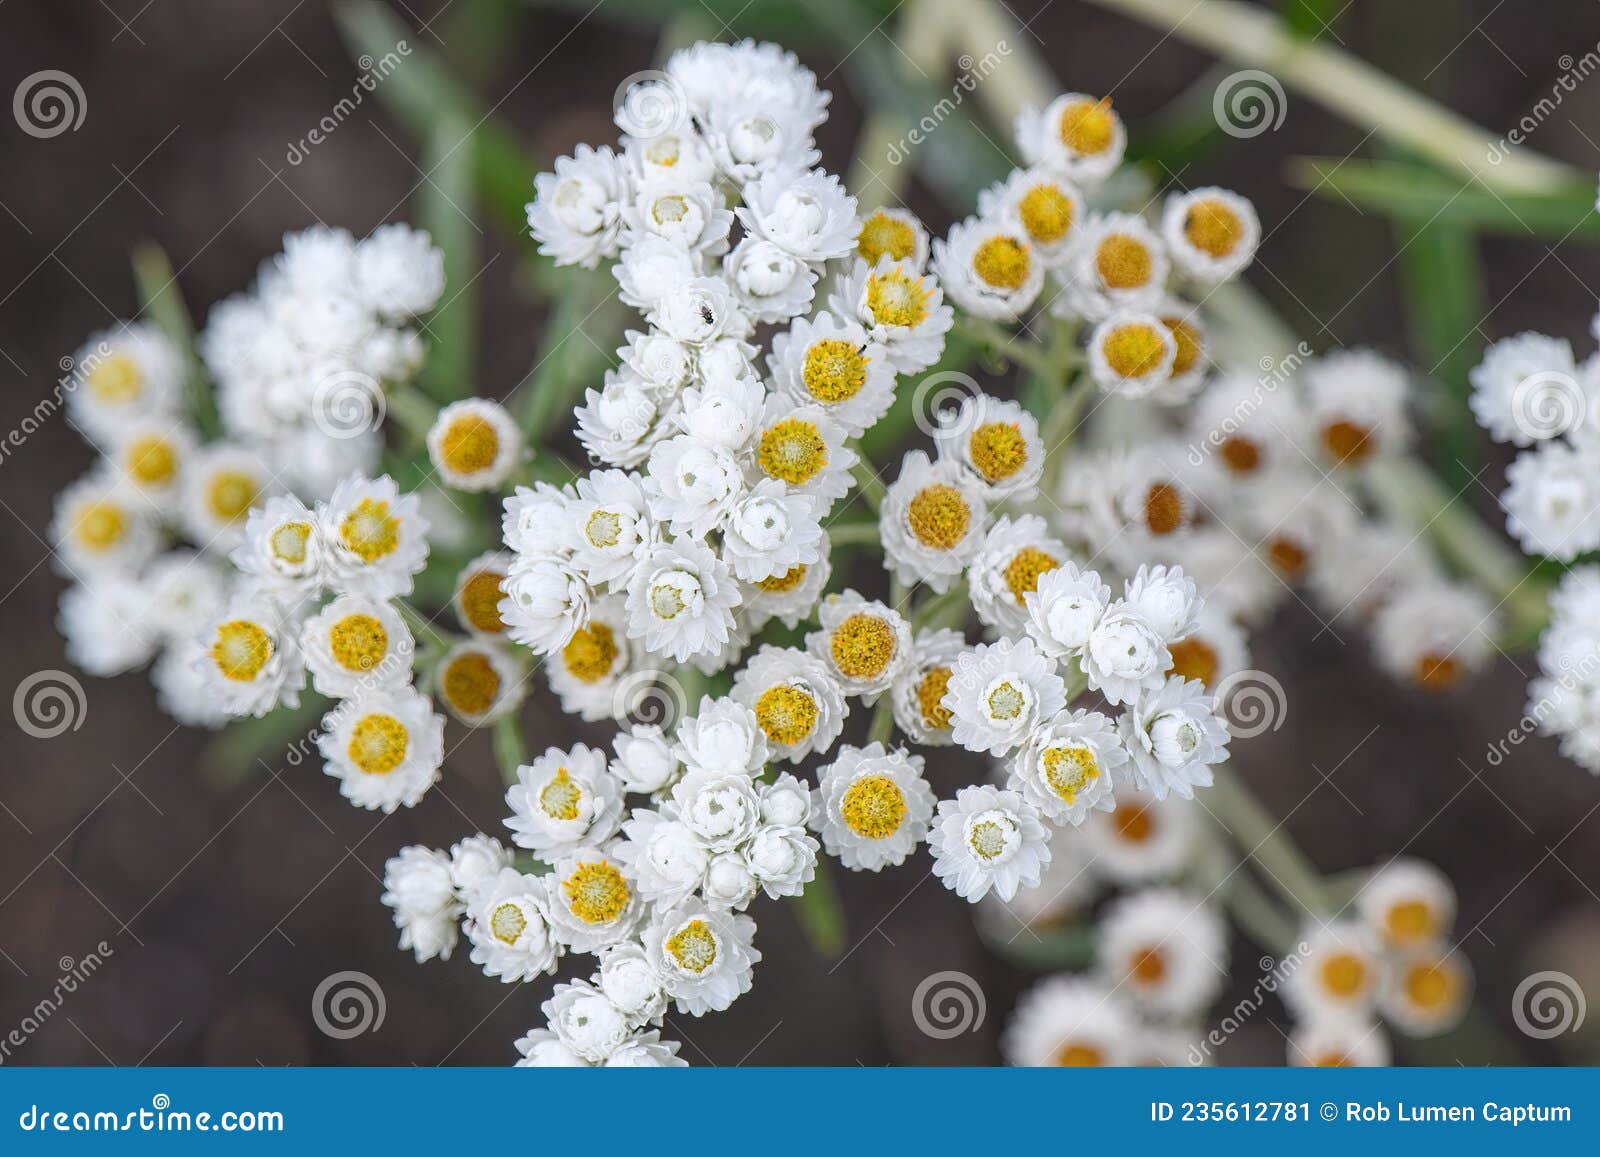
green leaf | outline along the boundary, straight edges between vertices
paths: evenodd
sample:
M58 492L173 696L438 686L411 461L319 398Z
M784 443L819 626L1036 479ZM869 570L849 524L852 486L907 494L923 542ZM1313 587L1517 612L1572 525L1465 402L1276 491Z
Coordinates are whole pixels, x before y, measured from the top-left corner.
M797 919L809 945L824 960L836 959L843 950L846 936L846 920L832 873L832 861L824 856L818 856L815 877L792 902Z
M1297 158L1288 165L1288 182L1323 197L1404 219L1445 224L1479 232L1519 237L1600 242L1600 214L1596 214L1594 186L1582 185L1546 194L1493 192L1480 183L1464 184L1452 176L1405 162Z
M205 438L214 438L220 434L220 423L211 386L195 350L193 321L184 301L168 256L160 246L152 242L144 242L134 248L131 260L142 315L150 320L179 350L184 362L186 385L196 426Z
M474 153L469 141L470 125L463 119L446 114L434 123L421 157L425 176L418 191L416 219L443 251L447 291L441 303L428 320L426 334L430 344L421 379L430 396L442 402L476 394L477 309L482 231L473 216L476 200L473 187Z
M1282 0L1281 15L1284 25L1295 35L1308 39L1334 34L1338 25L1350 6L1352 0Z

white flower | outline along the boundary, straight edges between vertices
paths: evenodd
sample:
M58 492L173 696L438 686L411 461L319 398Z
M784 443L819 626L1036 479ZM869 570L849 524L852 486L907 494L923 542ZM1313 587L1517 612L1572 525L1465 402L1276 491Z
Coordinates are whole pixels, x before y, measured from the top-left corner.
M714 853L732 851L750 838L760 823L760 804L751 777L743 771L696 770L688 772L670 791L674 814L707 850Z
M160 709L183 725L215 730L229 722L229 715L215 699L197 663L201 649L197 641L173 641L158 657L151 670L151 679ZM73 661L91 673L101 673L82 661L69 637L68 655ZM73 587L68 593L82 589Z
M1024 597L1028 616L1025 629L1044 655L1058 660L1076 657L1087 647L1095 627L1110 604L1110 589L1093 570L1082 570L1072 560L1065 560L1058 566L1039 574L1035 589Z
M657 914L643 933L643 948L678 1010L696 1016L725 1009L751 987L753 966L763 957L752 945L756 924L748 917L714 909L691 901Z
M730 95L713 103L702 122L706 139L724 176L733 183L741 185L758 179L766 173L781 173L808 168L817 162L820 154L812 147L811 130L815 123L800 109L769 105L753 93L744 101Z
M390 321L402 321L431 310L445 291L444 253L425 231L414 229L403 223L381 225L367 238L355 243L353 273L357 292L376 313Z
M103 443L112 443L131 418L175 417L181 406L184 368L181 354L157 327L150 323L118 321L115 326L91 335L71 360L71 388L66 393L69 416L90 438Z
M227 714L263 716L281 705L297 706L305 675L303 660L296 641L297 625L285 620L278 610L257 600L239 599L219 613L199 636L202 649L195 662L211 692Z
M840 735L848 710L843 689L821 660L801 650L764 645L734 677L731 697L752 712L774 755L798 763L814 752L828 752Z
M1052 662L1041 655L1030 638L1003 639L991 644L981 644L958 657L943 703L951 713L954 741L969 750L1003 755L1023 744L1036 724L1053 716L1065 705L1065 687Z
M1015 518L1000 516L990 527L967 572L968 591L974 610L985 625L1008 634L1017 634L1026 629L1029 619L1029 597L1035 593L1042 578L1062 565L1068 558L1067 546L1051 535L1042 517L1024 514Z
M921 270L927 261L929 253L929 236L921 221L908 210L892 206L882 206L869 213L861 222L855 245L857 255L870 268L886 257L892 262L908 260L915 269Z
M975 317L1007 322L1017 321L1036 301L1044 282L1045 265L1025 230L1006 222L970 217L952 227L947 239L935 239L932 248L933 269L952 302Z
M1473 982L1470 966L1460 948L1435 944L1403 952L1389 967L1385 985L1379 996L1379 1007L1385 1018L1404 1034L1413 1037L1431 1037L1448 1031L1460 1023L1470 1004Z
M554 863L583 847L599 845L616 833L622 821L623 801L621 787L609 773L603 752L578 743L568 750L551 747L531 763L517 768L517 781L506 792L506 802L512 814L506 822L515 843L546 863Z
M514 860L513 853L494 838L483 834L475 834L456 843L450 850L450 872L453 885L463 897L470 897L483 885L497 879L501 870L512 867Z
M1285 976L1283 998L1299 1018L1317 1021L1336 1019L1370 1021L1384 969L1371 933L1350 921L1336 919L1325 926L1309 924L1302 928L1300 939L1304 952L1297 948L1298 965Z
M780 481L793 491L812 495L820 500L819 511L825 510L848 492L854 482L851 471L860 458L847 444L845 429L829 417L825 408L818 405L796 406L788 395L774 394L767 399L761 423L753 443L749 478L754 483L764 477Z
M1405 369L1373 351L1356 349L1333 352L1307 363L1301 371L1309 402L1309 417L1319 455L1332 465L1354 467L1407 448L1413 433L1404 408L1410 379Z
M1162 302L1171 262L1159 238L1139 215L1112 211L1087 221L1074 245L1064 275L1065 291L1055 302L1053 308L1099 323L1118 311L1150 312Z
M818 843L799 825L777 826L762 827L743 849L742 854L750 874L769 898L776 899L791 896L799 896L815 876Z
M676 429L671 419L677 402L631 372L609 372L602 390L585 390L586 404L574 410L578 439L586 451L608 465L630 470L646 461L655 443Z
M144 594L130 576L112 574L67 587L61 595L57 625L64 638L67 657L75 665L93 675L111 677L148 663L159 642L144 615ZM204 680L205 694L211 697L211 680ZM199 654L193 655L198 669ZM226 699L221 705L226 712Z
M1227 940L1223 922L1203 899L1166 889L1152 889L1125 895L1112 903L1100 924L1097 948L1097 968L1106 983L1116 986L1144 1010L1157 1016L1179 1018L1200 1014L1214 1000L1227 976Z
M698 538L708 534L734 507L745 493L744 471L734 451L714 442L689 435L680 435L662 442L651 451L644 483L653 517L671 525L674 534Z
M631 1027L660 1022L665 1013L669 999L660 978L641 945L632 942L609 947L600 953L596 985L614 1007L626 1017Z
M612 739L616 757L610 764L611 770L621 781L626 791L641 794L653 794L665 790L677 777L681 768L672 746L660 727L655 725L636 725L626 732L620 732Z
M1160 318L1149 312L1122 309L1109 315L1096 326L1089 339L1090 370L1095 380L1106 393L1131 398L1143 398L1163 388L1171 380L1178 352L1177 339Z
M1213 776L1209 766L1226 759L1228 735L1224 722L1216 716L1213 698L1199 683L1174 676L1167 679L1154 693L1140 698L1118 719L1119 731L1132 757L1134 771L1141 784L1161 800L1170 792L1192 799L1194 787L1211 785Z
M228 578L221 566L210 556L178 548L161 555L147 567L139 583L144 606L141 617L146 628L168 641L189 643L195 639L195 623L208 621L221 610L227 598Z
M626 304L645 313L652 312L671 296L694 279L703 276L705 261L700 252L688 250L657 234L647 233L637 237L623 252L611 271L619 286L618 297Z
M714 699L703 697L698 707L698 714L683 719L678 725L674 753L690 772L702 771L717 774L738 774L750 777L758 775L768 759L767 741L755 715L747 706L732 698L725 697Z
M709 181L686 181L675 176L647 178L637 183L623 209L625 226L624 245L631 245L637 237L656 236L684 250L716 256L726 252L734 214L724 206L722 196Z
M552 934L549 918L549 877L523 874L507 865L481 881L469 900L464 927L472 946L470 957L488 975L508 984L532 980L556 970L563 949Z
M1001 1051L1007 1063L1015 1066L1106 1067L1122 1065L1131 1059L1136 1019L1120 995L1090 980L1060 974L1040 982L1022 996L1002 1036Z
M802 260L770 242L747 236L723 260L724 273L736 290L746 313L757 323L782 323L808 311L815 297L817 272Z
M1573 430L1586 416L1587 391L1583 388L1569 341L1529 331L1495 342L1486 349L1482 362L1470 372L1472 392L1468 401L1477 420L1495 440L1523 446Z
M1393 1061L1388 1037L1380 1025L1367 1021L1340 1020L1313 1020L1298 1024L1288 1037L1288 1061L1295 1066L1323 1067L1388 1067Z
M718 652L729 640L734 630L733 609L741 602L740 590L730 571L702 541L681 539L659 545L642 559L629 584L627 599L629 637L641 640L646 649L681 662L693 656Z
M198 437L185 423L164 415L159 417L131 417L112 432L110 445L106 451L106 459L114 468L116 475L163 513L171 511L181 491L181 482L186 467L195 461L198 450Z
M619 242L622 202L628 194L629 182L622 161L607 147L594 149L580 143L571 157L558 158L553 173L539 173L535 178L535 199L526 207L530 233L539 243L540 253L553 257L558 265L578 264L590 269L616 254Z
M874 871L902 863L926 836L936 800L932 790L923 778L923 759L902 749L885 750L881 743L874 742L863 748L842 744L834 761L818 770L819 783L810 824L819 833L824 848L848 869Z
M768 363L775 390L794 405L816 408L854 437L878 422L894 400L895 367L885 348L856 323L823 311L812 319L796 319L787 331L774 335Z
M831 576L831 563L826 553L816 563L798 565L783 573L743 587L743 612L752 631L775 616L792 629L811 616Z
M1187 637L1195 630L1203 602L1192 579L1188 578L1180 567L1141 564L1134 576L1125 585L1125 605L1141 614L1168 643Z
M557 984L551 997L541 1007L553 1030L568 1049L593 1066L601 1064L629 1037L629 1026L626 1016L611 1003L609 999L590 982L581 980Z
M1528 554L1541 554L1565 562L1600 547L1600 455L1592 449L1575 449L1563 442L1544 442L1534 450L1521 452L1506 470L1507 488L1499 498L1507 514L1507 528Z
M649 322L674 340L698 346L711 345L730 338L743 339L750 329L750 319L743 313L733 290L723 279L715 277L697 277L689 281L658 303L646 317Z
M448 960L458 940L458 922L461 910L452 882L449 856L436 850L414 845L403 848L386 862L381 902L392 909L395 926L400 931L399 948L413 951L419 964L435 958Z
M1414 529L1405 523L1387 519L1371 518L1339 523L1313 559L1308 574L1310 588L1321 604L1335 616L1370 621L1371 616L1400 589L1436 577L1437 565L1425 541L1419 541ZM1215 596L1207 591L1207 605L1210 609Z
M1189 277L1207 285L1237 277L1252 261L1261 238L1261 228L1254 207L1247 199L1222 188L1204 187L1168 196L1162 215L1162 236L1178 268Z
M854 249L858 228L855 198L846 193L838 178L819 169L801 174L772 172L743 187L744 206L737 210L738 217L751 233L805 262L823 262L849 254Z
M414 807L439 778L443 755L443 717L433 711L430 699L407 687L372 692L361 698L344 700L325 717L316 743L325 761L324 772L340 781L340 793L358 807L391 813L399 807Z
M1101 692L1111 705L1130 703L1161 688L1171 662L1165 632L1138 607L1124 600L1118 600L1095 622L1079 658L1090 687Z
M757 431L766 400L765 388L749 367L740 365L736 374L724 375L720 369L701 386L691 386L681 392L682 405L676 421L680 429L691 438L736 452L743 450Z
M630 89L613 117L623 131L622 140L625 157L638 179L671 177L695 182L709 180L716 176L715 160L686 117L679 116L680 91L671 79L665 81L641 80ZM630 128L641 130L636 134L629 133Z
M790 492L783 482L768 478L756 483L724 515L720 525L722 557L739 579L752 583L788 573L797 566L816 563L821 557L825 540L821 521L820 499L800 492Z
M430 460L445 486L468 491L498 490L519 463L523 453L523 437L520 428L502 404L482 398L469 398L449 404L440 410L428 432L426 442Z
M324 542L327 582L343 591L364 593L379 599L411 594L414 576L424 568L428 558L427 525L416 494L401 495L394 481L386 475L374 480L352 475L337 486L327 503L318 505L318 522Z
M537 482L532 488L518 486L503 502L502 537L506 548L527 559L553 558L566 559L573 548L572 536L569 532L575 496L571 489L555 487L547 483Z
M1049 833L1035 809L1017 793L984 785L961 788L954 800L941 801L928 836L934 872L953 892L972 903L984 897L991 889L1004 902L1013 898L1019 887L1037 885L1043 868L1050 862Z
M1018 151L1027 162L1060 172L1085 185L1095 185L1106 179L1120 165L1126 144L1126 134L1120 118L1112 109L1110 98L1097 98L1080 93L1067 93L1055 98L1042 111L1029 105L1016 115L1014 127Z
M489 641L468 639L453 645L438 658L434 671L434 682L439 699L456 718L470 727L481 727L509 714L520 704L525 694L526 682L523 665L505 646Z
M549 655L567 646L579 630L589 622L595 596L588 583L565 562L549 557L530 558L520 555L511 564L501 584L504 594L498 605L498 613L511 639L528 647L539 655Z
M1448 935L1455 918L1456 900L1454 889L1446 876L1431 864L1411 858L1397 858L1375 870L1362 886L1355 899L1356 909L1364 925L1385 944L1393 948L1410 949L1437 942Z
M695 832L680 820L666 817L656 811L636 807L623 825L624 840L616 845L615 854L619 861L627 865L635 878L640 896L657 907L674 905L686 898L702 885L712 856Z
M56 498L51 534L60 564L69 574L85 576L131 574L149 560L161 546L153 512L133 488L108 472L96 471L67 487Z
M916 637L911 661L891 689L891 699L896 725L914 743L927 746L945 746L953 743L950 711L943 701L957 660L968 648L962 632L951 629L940 629L921 633Z
M1185 866L1196 843L1199 805L1178 797L1162 800L1136 786L1125 782L1117 787L1118 800L1110 812L1090 812L1079 829L1091 850L1094 869L1114 882L1123 884L1172 878Z
M1493 655L1497 617L1495 605L1472 584L1430 579L1415 583L1394 592L1373 619L1372 636L1379 661L1386 671L1426 690L1443 691L1456 687L1469 674L1480 669Z
M912 450L904 456L898 477L887 489L879 514L886 564L907 587L923 581L936 592L945 592L983 545L983 530L987 512L983 491L975 479L952 458L931 462L922 450Z
M591 722L618 716L619 700L624 682L631 674L634 646L627 637L627 619L623 598L612 595L596 600L591 606L587 624L576 630L560 650L548 655L544 668L551 686L560 697L563 710Z
M1054 265L1064 259L1076 238L1076 228L1085 216L1082 196L1072 184L1046 165L1032 168L1013 170L1003 182L979 193L978 212L983 219L1006 221L1020 228L1034 247L1041 261Z
M829 300L829 310L864 327L870 339L883 348L889 364L900 374L916 373L935 364L943 353L945 338L954 323L954 310L943 301L944 293L935 277L922 271L921 261L880 259L875 266L858 259L849 275L841 279Z
M881 602L866 599L851 589L824 599L818 607L819 630L806 635L806 648L830 670L848 695L861 695L869 705L905 672L911 660L912 640L910 627L904 618Z
M646 903L638 893L633 878L622 865L597 848L583 848L557 863L549 879L549 918L557 939L573 951L593 953L631 938L646 913Z
M234 567L252 578L262 592L291 602L316 595L322 586L323 543L315 514L293 495L276 495L251 510L247 518L243 542L229 555Z
M415 643L408 627L389 603L359 595L345 595L333 600L303 625L299 643L313 686L320 694L335 698L350 698L375 690L409 684Z
M1037 420L1013 400L1002 400L981 393L964 396L956 411L939 411L933 436L940 459L953 458L974 474L990 498L1025 497L1034 492L1044 467L1045 448L1040 438Z
M212 443L197 454L182 478L181 517L185 533L197 546L226 554L242 543L249 511L277 488L275 479L254 449L226 443Z
M739 850L714 854L710 859L700 893L706 904L714 908L743 912L758 894L759 886L755 876Z
M1020 792L1027 801L1053 822L1081 824L1091 810L1110 812L1113 808L1113 775L1129 761L1112 720L1097 711L1077 710L1060 712L1036 726L1008 769L1007 787Z

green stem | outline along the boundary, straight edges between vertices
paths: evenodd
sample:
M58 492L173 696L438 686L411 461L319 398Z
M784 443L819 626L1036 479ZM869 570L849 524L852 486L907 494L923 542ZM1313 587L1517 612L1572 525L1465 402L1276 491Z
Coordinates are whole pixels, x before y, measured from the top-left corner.
M449 636L438 628L421 612L404 599L395 599L394 603L403 618L416 636L429 646L441 650L447 649L451 644Z
M493 725L493 744L495 756L503 781L508 787L518 783L518 770L526 761L525 748L518 720L513 713L497 719Z
M809 945L822 958L831 960L837 957L844 947L846 928L845 916L832 873L831 861L826 857L818 855L815 877L793 901L796 917Z
M866 458L862 457L852 469L852 473L860 490L860 495L870 509L876 514L879 510L887 491L886 484L876 475L868 464Z
M875 742L888 747L893 736L894 724L890 695L886 692L880 698L874 709L867 738L868 745Z
M876 545L881 549L881 530L878 521L870 519L860 519L829 524L826 528L830 539L834 548L861 545Z
M972 340L988 347L1004 358L1026 368L1042 377L1053 380L1059 377L1061 367L1040 344L1023 339L991 320L958 314L957 328Z
M388 384L384 390L386 413L405 433L408 439L414 447L423 445L437 417L439 406L412 382L403 381Z
M1214 769L1215 784L1204 796L1206 804L1221 822L1234 843L1259 865L1268 882L1299 910L1311 916L1329 916L1335 911L1319 873L1281 826L1259 802L1230 765L1222 764Z

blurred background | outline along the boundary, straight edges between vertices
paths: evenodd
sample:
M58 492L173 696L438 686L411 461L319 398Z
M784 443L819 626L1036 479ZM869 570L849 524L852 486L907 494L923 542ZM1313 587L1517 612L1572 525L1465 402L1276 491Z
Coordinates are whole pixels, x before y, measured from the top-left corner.
M406 0L331 8L327 0L13 0L0 10L0 78L7 93L40 69L67 72L85 93L78 127L41 140L4 118L0 188L0 428L15 429L55 384L58 363L92 331L138 310L129 252L149 240L166 252L197 321L211 303L245 286L287 232L321 221L363 234L438 195L409 111L380 91L367 95L316 145L305 143L361 74L359 30L395 29L411 48L402 69L449 69L452 93L526 157L527 174L580 141L610 141L617 82L656 63L663 20L677 37L747 35L781 40L834 92L831 118L818 135L826 166L845 172L867 107L896 68L897 1ZM82 726L48 741L23 734L6 715L0 782L0 1041L90 953L105 957L97 972L2 1059L21 1064L505 1064L514 1039L536 1022L544 988L489 982L465 957L421 967L400 951L380 894L384 859L409 842L443 847L471 831L501 832L502 791L486 735L472 736L448 758L443 784L417 808L386 818L350 808L318 768L271 750L240 772L206 733L177 728L156 709L146 677L89 680ZM1254 665L1278 676L1289 695L1286 725L1238 747L1236 766L1321 869L1336 873L1405 850L1442 866L1461 892L1458 932L1478 977L1480 1014L1458 1035L1398 1047L1402 1062L1600 1062L1593 1026L1547 1043L1515 1032L1510 994L1529 972L1558 967L1600 992L1600 784L1537 740L1491 766L1484 753L1517 722L1532 660L1504 661L1466 691L1439 698L1403 691L1374 671L1361 636L1338 637L1292 600L1255 646ZM1455 212L1393 212L1334 180L1317 185L1301 157L1396 159L1359 129L1290 91L1282 125L1246 141L1216 131L1209 103L1222 67L1183 39L1083 0L1013 0L1008 17L1068 89L1110 94L1135 136L1130 155L1192 187L1216 181L1253 198L1271 235L1248 279L1314 347L1369 344L1459 382L1487 342L1530 326L1569 338L1586 354L1600 268L1589 211L1459 225ZM991 1064L1012 1001L1038 974L979 939L967 905L912 868L842 880L849 951L837 961L814 956L788 908L758 901L762 962L754 990L723 1015L668 1024L693 1064ZM1500 135L1560 88L1560 107L1540 118L1529 144L1590 172L1600 165L1600 80L1561 85L1600 44L1600 7L1585 0L1506 5L1503 0L1262 4ZM44 542L53 496L88 466L90 452L58 417L0 464L0 578L6 694L34 671L68 667L53 621L61 585ZM514 208L529 192L513 165L457 223L479 231L480 393L506 394L535 361L543 308L528 290ZM915 1028L910 993L939 968L978 978L989 1002L977 1031L938 1041ZM346 1041L318 1032L308 1013L318 983L343 969L376 977L387 1000L383 1026ZM1501 462L1473 483L1457 429L1431 448L1491 525ZM1228 1040L1222 1063L1282 1063L1276 1006ZM549 742L603 741L540 692L522 709L526 733ZM904 193L937 234L968 210L924 173ZM971 775L939 763L930 774L942 795ZM1255 979L1252 965L1218 1007L1229 1007ZM1261 950L1236 937L1235 958L1252 964Z

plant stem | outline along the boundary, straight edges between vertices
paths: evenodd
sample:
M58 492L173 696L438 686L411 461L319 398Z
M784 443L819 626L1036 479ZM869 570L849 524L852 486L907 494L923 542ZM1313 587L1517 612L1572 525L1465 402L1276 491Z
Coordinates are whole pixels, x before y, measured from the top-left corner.
M525 748L518 720L515 713L500 717L493 725L493 743L495 756L503 781L508 787L518 783L518 769L525 761Z
M1282 827L1260 803L1228 764L1220 764L1214 770L1215 783L1205 797L1206 804L1219 819L1236 845L1258 864L1269 882L1296 908L1307 915L1327 917L1334 911L1321 876Z
M846 930L846 921L828 858L824 856L817 856L815 877L793 901L797 919L808 943L817 954L825 959L835 959L843 949Z
M450 644L449 636L434 626L431 620L404 599L396 599L395 604L413 632L430 646L442 650L447 649Z
M852 469L852 473L855 478L860 491L860 496L874 514L878 512L886 493L886 485L873 471L863 456Z
M885 691L875 706L867 738L869 744L876 742L888 747L893 735L894 723L889 693Z
M876 519L862 519L833 523L826 528L833 547L864 545L877 545L881 550L881 529Z
M402 429L413 446L423 445L437 417L439 407L412 382L402 381L389 384L384 391L386 412Z

